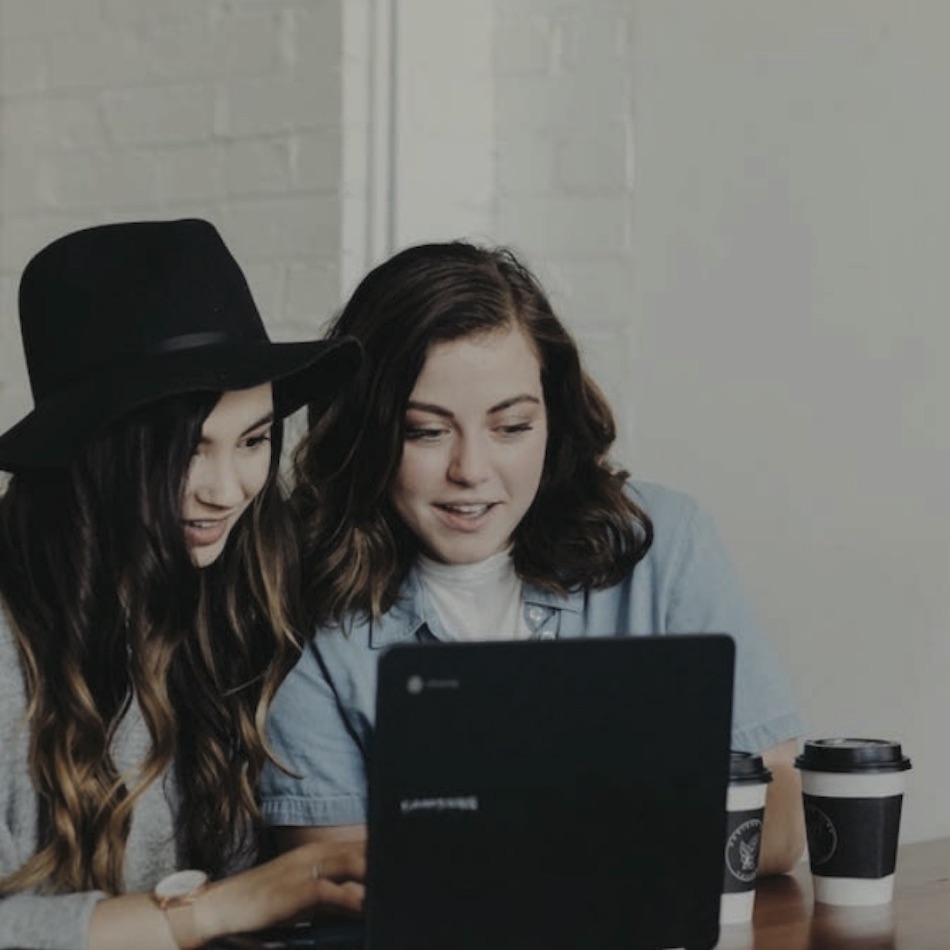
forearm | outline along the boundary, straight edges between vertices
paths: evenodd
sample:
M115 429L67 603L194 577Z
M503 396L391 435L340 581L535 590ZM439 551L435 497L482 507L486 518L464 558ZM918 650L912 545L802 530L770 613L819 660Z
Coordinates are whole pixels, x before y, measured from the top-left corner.
M366 826L362 824L344 825L319 827L307 826L283 826L272 828L274 844L278 852L288 851L300 845L312 842L343 841L366 842Z
M305 845L255 867L209 885L198 894L191 903L162 910L149 894L140 893L102 900L93 912L89 936L89 950L127 950L131 945L139 950L194 950L221 936L264 928L285 922L304 912L326 907L348 914L359 914L362 908L365 859L363 845L340 841Z
M166 912L161 909L149 894L139 893L104 899L97 904L90 922L88 950L126 950L133 945L139 950L185 950L185 943L180 947L174 938ZM196 932L191 936L194 941L187 946L198 947L202 943ZM178 908L174 913L179 914L186 908Z
M196 950L216 938L233 931L233 927L228 926L227 905L237 880L231 879L208 886L193 902L163 909L149 893L129 894L105 899L99 902L92 915L89 934L89 950L126 950L133 945L138 950Z
M763 754L763 760L772 773L773 779L768 787L758 871L760 876L790 872L802 857L805 845L805 826L801 795L801 784L799 772L794 766L794 758L797 752L797 741L792 740L767 749Z

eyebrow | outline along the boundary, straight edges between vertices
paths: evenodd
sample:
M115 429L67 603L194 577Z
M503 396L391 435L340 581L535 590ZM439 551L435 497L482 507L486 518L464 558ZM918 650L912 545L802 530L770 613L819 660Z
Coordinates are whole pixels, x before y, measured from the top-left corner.
M263 426L274 422L274 412L270 411L241 432L239 437L244 437ZM202 433L199 439L199 444L207 444L208 438Z
M245 429L241 434L242 436L247 435L266 424L270 424L274 422L274 412L270 411Z
M486 415L490 415L505 410L521 403L531 403L537 405L541 405L541 400L530 394L525 393L510 397L494 405L487 410ZM455 415L446 408L437 405L410 400L405 409L426 412L446 418L451 418Z

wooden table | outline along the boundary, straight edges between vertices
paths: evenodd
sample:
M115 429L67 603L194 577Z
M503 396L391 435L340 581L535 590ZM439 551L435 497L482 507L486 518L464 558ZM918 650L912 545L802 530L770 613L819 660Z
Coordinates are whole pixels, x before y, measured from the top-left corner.
M759 882L752 924L723 925L717 950L948 950L950 946L950 838L901 846L899 853L893 903L882 907L838 907L815 903L807 864L800 865L792 875L769 878Z
M753 922L745 924L723 925L717 950L950 950L950 838L902 846L899 851L894 902L881 907L846 908L814 903L808 864L799 865L794 874L766 878L758 884ZM260 950L267 945L248 936L215 942L215 948Z

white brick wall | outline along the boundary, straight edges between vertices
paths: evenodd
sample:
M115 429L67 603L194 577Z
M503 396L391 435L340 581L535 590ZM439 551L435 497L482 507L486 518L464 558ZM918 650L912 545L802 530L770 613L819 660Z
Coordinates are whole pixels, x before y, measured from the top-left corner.
M19 338L15 293L20 272L30 256L44 244L68 230L109 220L200 215L214 220L244 268L273 336L284 339L313 335L338 300L340 282L342 45L343 0L0 0L0 427L8 426L31 407Z
M481 238L491 236L495 173L495 117L498 105L494 68L495 8L504 4L478 0L410 0L396 5L394 179L392 240L396 246L465 236Z
M497 3L494 38L495 110L495 185L492 221L494 238L521 251L551 292L556 307L580 341L588 367L603 386L615 408L619 432L617 457L629 460L633 423L632 407L626 404L624 385L632 355L634 328L629 307L633 288L632 229L633 143L633 0L521 0L517 3Z

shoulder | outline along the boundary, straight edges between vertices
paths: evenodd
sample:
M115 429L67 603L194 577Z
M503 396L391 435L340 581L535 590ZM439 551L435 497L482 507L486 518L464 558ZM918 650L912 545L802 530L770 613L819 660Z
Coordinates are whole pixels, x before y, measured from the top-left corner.
M14 634L13 623L10 617L5 603L0 598L0 685L3 694L14 682L20 683L22 679L20 669L20 657Z
M632 480L627 483L626 490L629 496L649 517L654 529L654 545L659 546L693 532L711 529L712 519L702 506L689 494L648 481Z
M26 691L24 685L20 654L15 640L12 623L5 604L0 600L0 748L13 740L13 736L23 727L26 713Z
M649 517L653 526L653 541L649 550L635 572L649 573L653 572L671 579L675 577L682 581L688 576L690 588L721 584L732 575L731 559L712 515L690 495L649 482L631 482L628 491Z
M355 655L375 652L392 644L413 639L418 631L427 621L427 598L417 570L413 567L403 580L396 601L381 615L371 616L365 611L355 611L345 616L337 623L317 628L313 633L312 642L321 653Z
M300 656L279 689L274 706L279 710L290 704L294 706L306 705L308 699L336 685L342 670L353 672L369 666L374 662L372 643L373 623L355 613L339 622L319 626L313 630L304 647Z
M662 518L675 517L685 512L693 512L699 508L697 502L689 494L650 481L638 480L629 480L625 487L626 492L653 518Z

